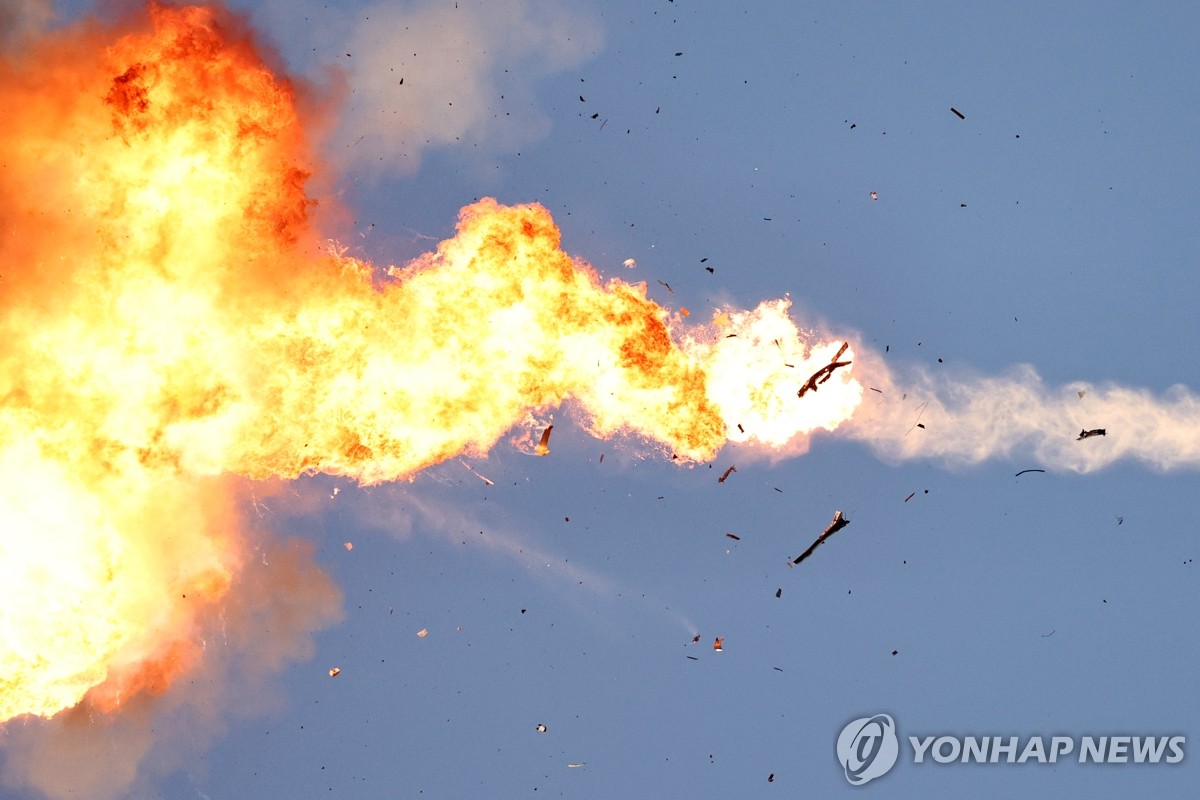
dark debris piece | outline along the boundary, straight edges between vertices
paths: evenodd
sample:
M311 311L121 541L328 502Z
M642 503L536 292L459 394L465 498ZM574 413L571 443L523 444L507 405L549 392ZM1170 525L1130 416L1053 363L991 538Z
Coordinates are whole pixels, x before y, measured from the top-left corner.
M728 532L724 534L728 538L736 541L740 541L741 537L733 533Z
M838 509L835 514L831 523L825 530L801 555L794 559L793 564L799 564L812 555L816 548L825 542L827 538L848 525L850 521Z
M1081 440L1097 436L1106 436L1106 429L1102 428L1097 429L1087 430L1082 430L1076 440Z
M718 483L724 483L729 477L732 473L736 472L736 466L730 466L718 479Z
M818 385L824 383L831 377L834 370L841 367L849 365L852 361L838 361L848 348L848 342L844 342L829 364L825 365L812 375L799 390L797 394L798 397L803 397L807 391L817 391Z
M961 120L965 120L965 116L959 111L955 108L951 107L951 111Z
M1015 474L1015 476L1019 476L1026 473L1030 473L1034 472L1041 473L1045 473L1045 469L1038 469L1025 469Z

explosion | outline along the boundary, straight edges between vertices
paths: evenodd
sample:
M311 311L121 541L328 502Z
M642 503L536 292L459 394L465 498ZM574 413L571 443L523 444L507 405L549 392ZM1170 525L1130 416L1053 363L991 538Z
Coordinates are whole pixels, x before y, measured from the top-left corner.
M254 563L230 477L264 481L325 472L369 484L403 479L457 455L480 456L531 416L568 404L593 436L636 437L688 464L709 460L729 441L775 455L801 452L811 431L839 429L893 458L929 457L974 462L1030 446L1046 465L1086 471L1131 456L1163 468L1200 464L1200 402L1179 388L1164 403L1142 391L1087 384L1047 390L1030 369L1003 378L894 378L877 353L843 337L823 342L796 328L786 300L766 301L753 310L715 309L705 324L649 301L645 285L602 279L592 267L566 254L549 211L537 205L506 206L488 198L462 209L455 236L404 268L379 269L322 240L305 182L320 169L305 133L301 91L268 67L246 27L228 12L151 4L147 18L120 35L94 26L43 38L20 60L0 61L7 119L0 136L0 497L7 525L0 541L0 722L29 714L48 718L80 705L108 715L165 692L209 659L203 631L234 605L276 596L262 585L238 598ZM301 616L287 602L320 579L293 557L280 619ZM1099 426L1109 434L1080 443L1075 431ZM281 640L277 654L299 649Z
M0 197L3 209L0 404L0 497L8 523L0 548L0 722L26 713L49 717L86 699L94 709L115 710L138 693L157 694L204 656L195 632L200 619L217 611L243 571L244 545L222 475L288 479L319 472L373 483L398 480L460 453L482 454L530 414L573 402L594 436L631 435L657 443L685 462L707 461L729 439L778 448L815 429L832 430L858 406L864 389L845 369L801 399L797 389L836 352L855 357L841 342L809 344L788 317L787 301L765 302L752 312L718 309L709 325L692 328L647 298L644 285L602 280L592 268L564 253L551 215L539 205L507 207L487 198L462 210L456 235L407 267L381 272L334 246L318 248L305 181L314 169L293 86L270 71L237 18L210 8L152 5L143 27L100 46L93 32L74 32L41 43L31 58L0 66L9 118L0 135Z

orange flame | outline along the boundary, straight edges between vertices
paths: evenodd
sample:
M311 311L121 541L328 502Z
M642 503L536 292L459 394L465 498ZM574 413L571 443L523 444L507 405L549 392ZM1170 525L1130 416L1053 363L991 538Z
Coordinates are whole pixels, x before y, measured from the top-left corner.
M45 45L29 65L0 66L9 120L0 132L3 290L0 313L0 503L9 524L0 545L0 721L22 714L50 715L75 704L89 691L96 707L111 710L135 692L164 692L173 676L203 657L191 634L199 614L221 601L241 566L239 540L217 476L291 477L320 471L372 483L400 478L460 453L483 454L524 417L575 400L594 435L636 434L667 446L684 460L709 460L727 439L777 446L816 428L832 429L854 410L863 390L846 369L802 399L796 389L829 360L834 345L808 347L780 300L750 312L722 311L706 329L683 330L681 319L647 299L645 285L601 280L593 269L563 253L551 215L539 205L505 207L488 198L462 210L456 236L412 264L383 276L335 248L315 251L304 182L311 169L292 87L269 71L234 18L207 8L150 6L150 27L100 48L81 34Z

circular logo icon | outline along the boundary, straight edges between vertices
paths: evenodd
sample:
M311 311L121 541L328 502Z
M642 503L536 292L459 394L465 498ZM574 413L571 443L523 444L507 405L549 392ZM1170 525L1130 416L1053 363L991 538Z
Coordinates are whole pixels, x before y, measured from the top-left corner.
M900 750L894 721L888 714L877 714L873 716L853 720L844 727L838 737L836 748L839 763L843 766L847 781L854 786L862 785L887 773L895 764Z

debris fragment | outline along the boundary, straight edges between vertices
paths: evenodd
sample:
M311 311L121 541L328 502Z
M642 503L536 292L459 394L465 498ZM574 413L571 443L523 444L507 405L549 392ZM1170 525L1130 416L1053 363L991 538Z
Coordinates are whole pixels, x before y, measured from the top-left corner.
M353 543L349 541L345 541L343 547L344 545L345 550L350 551L352 551L353 547Z
M819 384L825 383L836 369L851 364L851 360L843 361L838 361L848 348L848 342L844 342L829 364L822 367L809 378L797 393L797 397L803 397L806 392L810 390L816 392Z
M686 657L690 660L697 661L699 660L698 657L692 656L691 657L690 655Z
M878 200L878 196L877 192L871 190L870 194L870 198L873 200Z
M425 638L428 634L427 628L423 628L416 634L418 638Z
M334 667L329 669L328 673L330 677L335 677L339 675L341 671L339 667Z
M718 479L718 483L723 483L729 478L730 474L736 472L736 466L730 466Z
M719 652L723 652L723 645L724 637L717 636L715 639L713 646L714 651Z
M782 593L782 589L778 588L775 594L775 598L780 598Z
M542 433L540 440L535 449L535 454L539 456L545 456L550 453L549 444L550 436L554 426L551 424Z
M893 649L895 650L891 651L891 655L894 656L898 655L898 650Z
M1052 636L1053 636L1056 631L1056 629L1052 629L1052 630L1049 634L1045 634L1041 635L1041 638L1048 638Z
M908 495L905 499L904 502L906 503L914 497L916 493L914 490L913 492Z
M961 120L965 120L965 116L959 111L956 108L952 107L949 109Z
M812 555L816 548L825 542L827 538L849 524L849 520L847 520L839 509L835 514L831 523L820 535L801 555L794 559L793 564L799 564Z
M694 644L699 643L702 637L698 634L693 636L693 638L691 643Z
M545 733L548 729L546 725L539 723L536 727L536 731L540 733Z
M1045 473L1045 469L1038 469L1025 469L1015 474L1015 476L1019 476L1026 473L1036 472L1041 473Z
M674 294L673 289L669 285L669 284L661 280L657 280L658 283L666 288L670 294Z
M740 541L741 537L733 533L728 532L724 534L728 538L736 541Z
M773 782L774 780L774 773L770 773L768 777L768 782Z
M636 268L637 264L636 260L633 258L628 258L624 260L623 265L627 268L631 269Z
M568 763L568 768L581 768L587 765L585 762L577 762L573 763Z
M1077 440L1081 440L1097 436L1106 436L1106 429L1100 428L1101 429L1081 430Z

